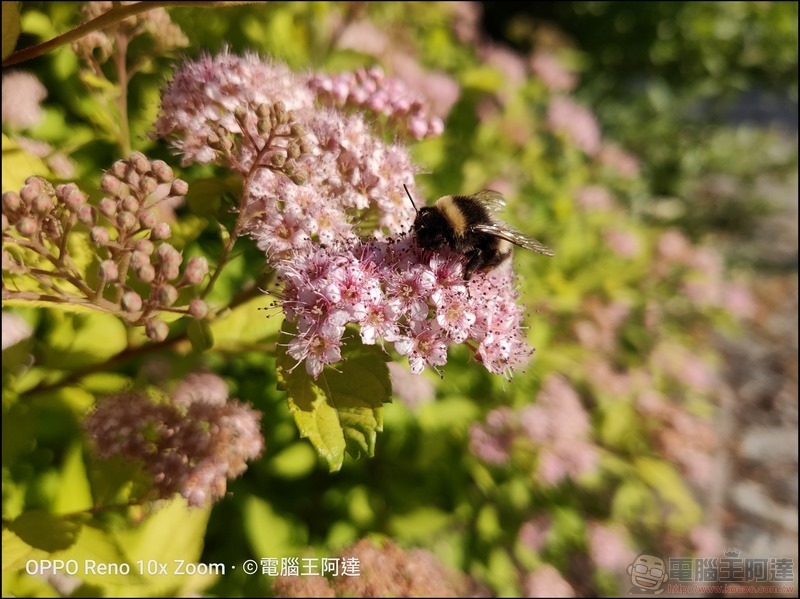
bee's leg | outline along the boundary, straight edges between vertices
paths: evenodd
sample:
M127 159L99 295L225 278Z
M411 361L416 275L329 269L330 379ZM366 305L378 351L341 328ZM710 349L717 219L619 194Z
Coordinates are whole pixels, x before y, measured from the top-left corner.
M482 267L484 259L482 250L479 248L474 248L466 253L467 262L464 268L463 278L466 281L470 280L474 272Z

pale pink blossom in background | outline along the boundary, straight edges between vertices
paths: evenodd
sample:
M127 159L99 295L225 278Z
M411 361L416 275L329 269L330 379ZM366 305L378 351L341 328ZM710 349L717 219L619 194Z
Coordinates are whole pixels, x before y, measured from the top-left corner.
M640 164L638 159L632 154L616 144L610 143L604 143L597 157L599 162L603 165L615 171L621 176L627 178L634 178L638 176L640 172Z
M576 200L578 205L585 211L608 211L615 207L616 201L608 189L599 185L591 185L580 188L576 194Z
M619 256L626 259L631 259L636 257L640 252L640 246L638 238L630 231L617 228L607 228L604 232L604 239L606 244Z
M10 127L23 129L32 127L41 121L43 115L41 103L47 96L47 91L44 85L30 72L16 70L3 73L2 80L2 123Z
M534 404L527 406L520 411L519 417L522 429L527 438L540 450L538 476L544 481L550 484L556 484L566 477L575 478L594 470L597 464L598 456L596 448L590 439L591 429L588 415L577 393L565 377L553 374L546 378Z
M435 396L435 385L427 376L414 376L406 366L398 362L390 361L387 364L392 382L392 391L395 396L405 403L413 410L418 410L421 406L434 400Z
M750 288L743 284L735 283L729 283L724 285L722 295L723 306L733 315L741 319L751 319L755 318L757 310L756 301Z
M586 154L593 155L598 152L601 146L601 134L599 126L595 117L587 108L566 97L558 96L550 101L548 112L548 125L552 131L564 135Z
M628 316L630 312L630 307L626 302L616 301L605 303L594 297L591 297L584 302L584 311L592 320L579 320L574 325L574 329L580 343L588 348L601 350L605 352L611 352L617 344L617 333L619 328Z
M545 598L549 597L556 598L571 598L576 596L575 590L567 581L555 567L549 564L545 564L537 568L535 572L528 574L525 578L523 592L525 597L534 598Z
M429 106L432 114L444 119L448 116L453 106L458 100L461 94L461 88L456 79L444 72L424 69L413 57L403 53L397 53L386 57L387 69L397 77L403 80L410 90L421 95Z
M529 57L529 65L533 74L541 80L548 89L555 92L568 92L574 89L578 82L577 75L565 68L556 56L551 52L544 50L537 50Z
M682 232L676 229L670 229L661 234L658 240L657 247L660 257L664 260L675 263L685 263L690 255L692 250L690 241L686 238Z
M368 69L359 69L353 72L345 72L334 75L316 74L308 76L308 85L316 94L318 100L326 104L345 109L357 109L375 115L382 116L401 133L420 139L441 134L443 130L443 123L441 118L432 114L424 98L411 90L403 80L386 76L380 67L372 67Z
M546 515L539 515L525 522L520 529L518 536L520 542L537 553L541 551L545 545L552 526L552 521L550 517Z
M120 458L138 463L151 478L152 488L164 499L178 492L190 505L199 507L223 498L227 490L227 481L241 475L247 468L247 462L260 456L264 448L264 440L260 430L260 414L248 405L227 397L227 385L214 374L189 375L177 389L178 397L156 399L144 391L132 391L115 395L99 401L83 423L96 455L103 459Z
M590 522L588 526L589 554L593 562L600 568L614 572L625 570L630 563L635 559L637 554L627 543L624 532L619 526L608 526L598 522Z
M44 160L47 165L56 176L63 179L73 178L75 175L75 165L66 155L60 152L56 152L52 146L45 142L20 136L14 138L22 149Z
M505 464L509 460L511 448L516 436L517 416L509 407L501 407L492 411L487 415L485 424L475 423L469 429L469 445L471 453L486 463L497 465Z
M719 381L719 376L716 370L701 357L693 353L690 349L678 343L667 341L661 341L651 352L650 361L651 366L659 370L690 387L700 391L710 391L716 387Z
M375 56L380 56L384 54L390 46L390 41L385 32L371 21L367 19L359 19L349 23L341 33L336 41L337 48L351 50Z
M710 526L702 525L698 525L693 528L689 534L690 539L694 546L696 556L701 557L713 558L721 555L725 548L723 539L719 532Z
M515 87L525 82L527 75L527 71L525 62L521 56L505 45L495 42L487 41L478 46L478 58L484 63L495 68L503 74L505 83Z
M472 45L476 45L481 36L481 23L483 10L480 2L468 1L454 2L447 4L454 18L452 25L453 30L458 40L463 44Z
M4 310L2 313L2 349L4 350L30 337L32 333L32 328L24 319L17 315Z

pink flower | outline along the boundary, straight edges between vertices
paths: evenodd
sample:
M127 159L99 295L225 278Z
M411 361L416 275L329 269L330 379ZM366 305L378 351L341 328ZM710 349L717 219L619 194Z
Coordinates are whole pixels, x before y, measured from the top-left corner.
M757 311L756 301L750 289L743 284L735 283L729 283L724 286L722 299L724 307L733 315L741 319L751 319L755 318Z
M430 379L424 376L413 376L409 370L403 365L396 362L387 363L392 381L393 394L406 404L413 410L419 409L422 405L433 401L435 394L435 389L434 385Z
M520 55L506 46L492 42L487 41L478 46L478 56L482 62L495 68L503 74L507 83L513 86L521 85L525 80L527 75L525 62Z
M709 526L701 525L694 527L689 534L691 541L695 548L695 554L699 557L714 557L720 555L724 548L724 540L718 531Z
M547 515L540 515L524 523L519 532L518 538L521 543L538 553L543 549L546 543L548 535L552 526L552 521Z
M624 531L616 527L610 527L598 522L590 522L588 525L589 553L593 562L599 567L614 572L623 571L636 557L636 552L629 547L625 539Z
M533 74L539 78L549 90L556 92L568 92L575 88L577 84L577 76L565 68L558 59L558 58L548 51L536 51L530 58L529 65Z
M548 125L553 131L564 135L586 154L593 155L599 151L601 144L601 133L595 117L589 110L566 97L558 96L551 100L548 112Z
M247 468L247 462L258 457L263 451L264 443L259 424L260 414L245 404L227 398L227 389L223 381L212 374L189 376L171 398L155 399L145 392L132 392L120 394L101 401L87 418L84 425L97 455L104 459L119 457L140 463L151 478L152 487L163 499L179 492L192 506L201 506L220 499L225 495L228 480L240 476Z
M251 52L239 57L226 50L213 57L205 55L195 61L187 61L174 75L173 79L162 93L161 113L155 124L156 133L161 137L168 138L181 155L183 166L196 162L206 164L217 160L216 138L220 138L220 134L243 136L246 142L242 145L238 159L244 170L248 169L258 149L248 142L261 137L257 129L258 107L262 105L272 106L281 101L286 111L296 111L313 106L313 94L302 84L302 80L281 63L266 61ZM244 126L234 117L237 110L243 112Z
M620 176L631 179L637 177L640 171L640 167L639 160L632 154L626 151L616 144L605 143L597 156L599 163L617 172Z
M362 342L369 344L391 342L398 353L408 357L412 372L417 374L427 365L435 368L446 363L448 346L452 343L468 343L475 348L476 359L492 372L506 374L527 361L531 353L521 329L521 313L510 270L477 274L467 283L462 279L461 256L444 252L434 253L421 250L410 237L385 241L363 240L322 248L297 251L277 264L284 285L282 304L287 318L298 323L298 336L290 342L290 354L299 361L305 360L308 372L317 377L324 364L332 364L339 360L338 349L344 326L349 323L359 325Z
M639 254L640 250L639 242L635 235L631 232L617 228L607 228L604 233L604 237L605 241L614 252L623 258L630 259L634 258Z
M544 564L534 572L527 575L524 581L524 587L523 592L525 597L535 598L544 597L563 597L570 598L576 596L575 589L567 582L556 568L549 564Z
M511 447L516 436L517 424L517 416L509 407L502 407L494 410L487 415L485 425L476 423L470 427L469 436L469 443L470 451L479 459L487 463L498 465L504 464L509 460Z
M616 202L610 192L605 188L598 185L592 185L581 188L576 194L576 200L578 205L585 211L606 211L610 210L614 207Z
M308 78L308 85L315 93L319 101L339 108L364 110L386 118L389 124L395 127L399 132L410 136L415 139L420 139L441 134L444 125L439 117L431 115L423 99L412 92L401 79L386 77L379 66L335 75L313 75Z
M30 325L20 317L10 312L4 310L2 313L2 351L30 337L33 331Z
M545 380L536 403L522 409L520 416L521 427L531 443L540 450L538 473L542 480L550 484L555 484L567 477L576 478L595 469L598 457L596 449L589 439L591 429L588 417L578 395L565 378L558 375L551 375Z
M47 96L47 91L44 85L32 74L25 71L13 71L2 74L2 124L21 129L31 128L43 118L41 103Z

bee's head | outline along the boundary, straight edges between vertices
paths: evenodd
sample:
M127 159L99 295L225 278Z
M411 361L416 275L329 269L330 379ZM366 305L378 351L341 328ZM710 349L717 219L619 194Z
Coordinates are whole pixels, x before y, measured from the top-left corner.
M424 207L418 210L406 185L404 184L406 192L417 214L413 227L414 232L417 242L420 247L435 250L444 247L447 243L446 232L447 224L446 220L439 210L434 207Z
M424 207L417 212L413 228L419 246L423 248L437 250L447 245L448 241L447 234L448 224L444 216L441 211L434 207Z

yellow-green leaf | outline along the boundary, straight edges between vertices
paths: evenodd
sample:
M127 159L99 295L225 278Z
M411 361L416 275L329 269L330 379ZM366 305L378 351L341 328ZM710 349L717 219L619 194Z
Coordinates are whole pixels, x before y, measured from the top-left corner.
M20 16L17 2L2 2L2 59L4 60L13 52L20 34Z
M284 322L277 360L279 387L287 391L289 407L302 437L308 438L321 457L326 460L331 471L338 471L343 464L345 450L356 459L365 455L373 457L377 433L383 429L382 404L391 401L391 386L385 354L376 346L364 346L358 341L342 348L343 361L334 369L326 366L315 382L306 372L302 365L295 367L295 360L286 353L285 348L294 334L294 325Z

